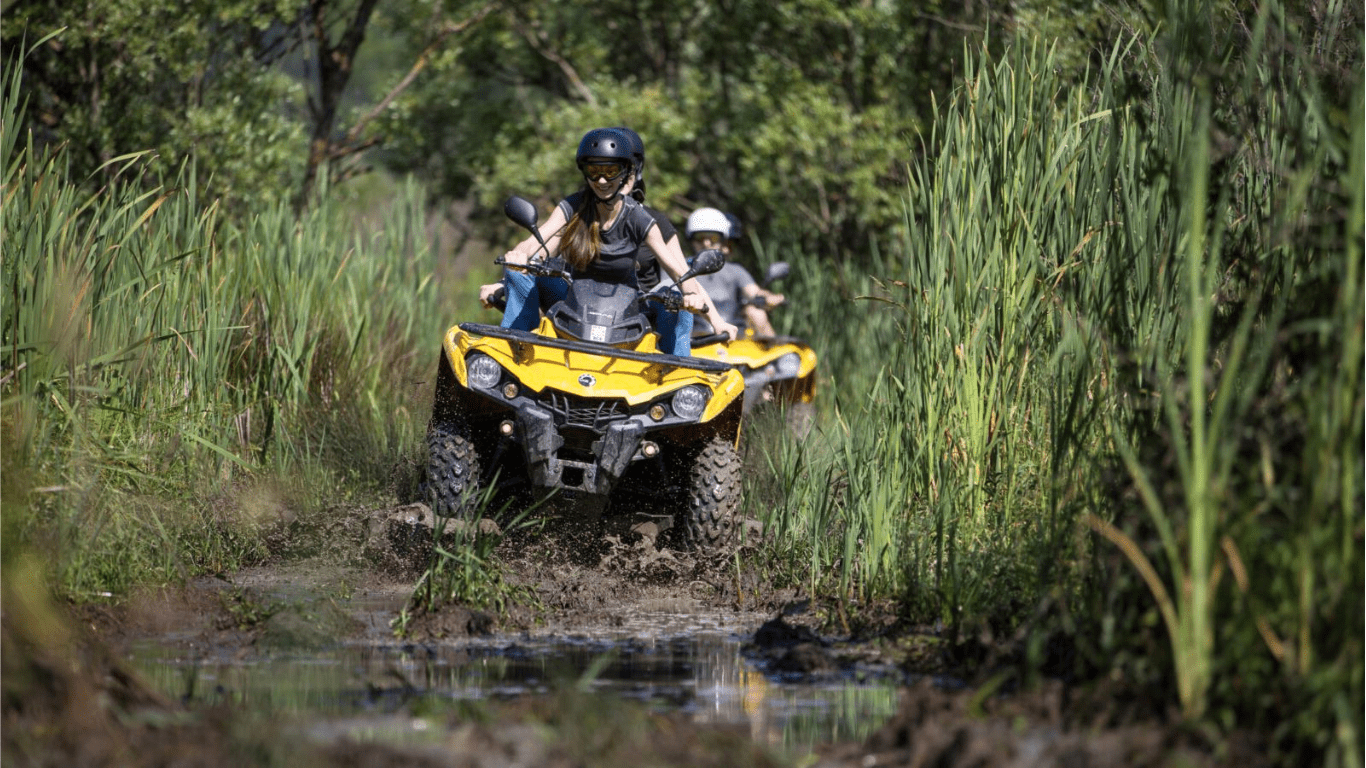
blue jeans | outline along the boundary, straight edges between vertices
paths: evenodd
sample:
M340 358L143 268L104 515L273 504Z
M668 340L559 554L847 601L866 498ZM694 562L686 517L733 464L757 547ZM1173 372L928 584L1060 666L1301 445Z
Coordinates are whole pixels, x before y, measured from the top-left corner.
M555 301L563 300L567 295L568 286L563 279L555 277L533 277L524 272L505 268L503 281L506 289L506 303L501 327L525 331L532 331L539 325L542 292Z
M684 357L691 357L691 338L694 321L693 313L686 311L672 312L667 310L658 302L652 300L647 302L646 311L660 336L659 347L661 351Z
M527 331L533 330L538 326L543 296L558 301L566 298L568 287L563 279L555 277L533 277L521 271L505 269L506 305L501 327ZM691 356L691 335L694 321L691 312L667 312L659 302L649 301L645 309L660 336L659 347L661 351L680 356Z

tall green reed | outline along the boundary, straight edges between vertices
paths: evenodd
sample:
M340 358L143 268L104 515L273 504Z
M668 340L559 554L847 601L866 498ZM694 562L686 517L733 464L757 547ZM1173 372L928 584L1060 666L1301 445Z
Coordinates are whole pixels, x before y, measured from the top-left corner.
M16 525L30 541L54 547L61 583L79 595L118 591L137 579L164 579L261 555L259 528L277 516L274 503L226 517L212 498L273 477L312 477L321 486L381 489L398 453L416 442L425 415L421 395L431 359L416 352L438 336L450 316L432 282L421 190L402 185L380 231L357 232L343 210L324 204L298 220L284 208L265 209L241 221L221 217L215 202L197 200L192 167L163 184L142 177L139 154L115 159L98 188L68 177L61 153L37 147L17 126L20 66L10 67L0 133L3 199L3 413L7 494L6 528Z
M1104 215L1081 181L1105 160L1104 130L1084 90L1060 102L1046 51L1035 50L996 65L969 63L965 89L936 115L934 132L926 138L926 161L911 166L905 253L889 262L880 288L864 278L857 294L867 299L858 313L833 307L825 313L861 324L850 334L843 328L813 329L824 366L849 383L823 387L838 408L823 436L835 445L828 455L844 485L839 512L844 551L828 553L821 570L838 565L840 584L864 598L913 590L918 602L952 620L974 594L990 600L981 585L986 580L1018 581L1028 552L989 561L994 546L1010 539L1029 544L1047 507L1050 439L1047 397L1067 319L1057 300L1057 285L1095 258L1086 246L1106 235ZM829 496L822 473L814 471L798 482L801 498ZM815 303L837 305L848 299L818 286L832 284L813 279ZM827 343L849 356L827 368ZM1066 526L1058 524L1055 535L1064 539Z
M793 498L777 518L779 534L835 535L843 549L811 545L813 573L838 574L827 586L902 599L912 620L1024 622L1035 605L1090 605L1100 612L1070 617L1072 639L1095 664L1126 664L1142 641L1113 630L1143 632L1131 589L1145 590L1166 632L1170 657L1155 655L1188 718L1266 727L1284 758L1359 762L1361 651L1361 120L1360 73L1331 95L1322 87L1338 70L1316 68L1277 9L1267 5L1242 40L1239 26L1224 41L1195 4L1173 4L1164 36L1117 46L1081 88L1056 81L1046 48L1016 49L998 63L967 61L963 87L937 112L908 187L908 242L875 293L900 326L895 335L865 333L858 313L832 312L854 330L843 343L863 350L861 373L837 372L862 389L834 391L835 415L820 433L828 447L802 446L818 466L777 460ZM1142 578L1129 582L1108 570L1093 541L1077 535L1080 520L1117 545ZM892 541L898 557L887 563L873 541ZM816 304L839 299L815 284Z
M1092 332L1107 359L1127 362L1111 370L1128 402L1110 413L1111 433L1160 545L1148 549L1096 516L1088 520L1139 568L1162 614L1172 646L1173 674L1184 714L1198 720L1214 705L1224 717L1258 717L1218 678L1235 675L1266 688L1285 684L1262 672L1267 655L1285 664L1286 674L1309 676L1307 665L1290 663L1273 615L1288 613L1263 602L1283 579L1302 586L1286 594L1304 629L1316 598L1304 586L1361 557L1360 549L1340 544L1357 537L1341 511L1360 507L1360 463L1339 454L1340 441L1362 432L1345 419L1325 433L1286 425L1283 412L1360 407L1360 376L1336 374L1338 359L1359 370L1359 269L1360 225L1340 213L1360 206L1361 171L1347 159L1358 154L1362 131L1334 136L1310 60L1262 45L1270 36L1285 40L1272 7L1263 8L1246 47L1210 58L1211 35L1197 31L1210 22L1193 7L1175 3L1170 10L1191 34L1189 48L1171 47L1155 84L1153 145L1147 162L1173 183L1135 223L1151 232L1171 231L1177 242L1159 251L1166 276L1126 271L1110 286L1144 298L1161 313L1137 305L1127 326L1095 318ZM1298 521L1284 541L1266 537L1288 499L1322 487L1327 476L1335 489L1292 513ZM1346 341L1332 358L1312 359L1296 349L1306 328L1333 329ZM1316 466L1296 466L1295 452L1327 440ZM1360 733L1360 725L1327 712L1322 698L1314 706L1323 718ZM1339 637L1324 645L1340 652L1360 647L1360 640ZM1356 580L1348 569L1327 577L1340 590ZM1332 675L1360 676L1360 664L1343 661ZM1322 537L1335 530L1334 557L1324 561ZM1231 80L1216 97L1210 74L1218 70ZM1320 644L1305 632L1300 649ZM1341 607L1360 616L1359 600ZM1238 655L1219 652L1230 645L1246 649ZM1343 285L1321 284L1325 272ZM1360 104L1360 80L1349 98ZM1288 541L1300 555L1287 558Z

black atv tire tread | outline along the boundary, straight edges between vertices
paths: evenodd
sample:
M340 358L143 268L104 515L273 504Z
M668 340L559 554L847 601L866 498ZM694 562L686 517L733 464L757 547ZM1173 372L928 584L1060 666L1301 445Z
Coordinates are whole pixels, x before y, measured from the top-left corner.
M429 428L427 437L428 453L426 480L426 500L435 515L446 517L469 518L478 498L478 482L480 474L479 455L474 445L454 424L435 422Z
M683 527L687 547L706 553L723 554L734 539L742 485L742 460L734 444L718 437L712 439L696 456L690 469L687 504Z

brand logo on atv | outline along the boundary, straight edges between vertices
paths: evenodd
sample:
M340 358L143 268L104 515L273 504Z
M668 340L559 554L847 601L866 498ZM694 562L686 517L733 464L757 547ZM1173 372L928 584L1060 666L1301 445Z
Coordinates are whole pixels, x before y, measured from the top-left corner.
M596 384L596 378L590 374L583 374L578 379L579 383L586 388L590 388Z

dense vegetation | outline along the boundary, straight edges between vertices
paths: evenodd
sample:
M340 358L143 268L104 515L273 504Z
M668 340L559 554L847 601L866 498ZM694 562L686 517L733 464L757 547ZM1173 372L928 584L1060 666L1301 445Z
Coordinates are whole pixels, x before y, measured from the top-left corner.
M899 2L636 0L554 4L487 0L271 0L111 0L94 12L81 5L19 0L6 6L2 38L11 50L64 27L23 62L30 99L24 115L41 142L67 143L74 170L83 178L117 155L155 148L154 166L172 174L183 156L194 155L208 200L296 199L323 168L346 178L374 163L421 179L439 200L474 197L477 233L505 233L499 206L509 190L548 197L578 185L565 153L588 126L626 123L647 138L653 171L647 177L653 202L680 218L699 205L715 205L738 214L757 231L825 258L896 247L908 158L919 134L928 130L936 94L943 98L959 75L966 42L1000 51L1014 37L1061 37L1069 42L1055 63L1073 76L1120 30L1156 24L1141 8L1068 0L1018 0L1008 3Z
M1290 763L1328 754L1348 765L1359 755L1362 666L1362 209L1361 90L1337 112L1293 58L1296 49L1261 28L1244 56L1224 63L1223 76L1250 86L1216 101L1211 69L1179 49L1164 59L1142 41L1116 49L1087 90L1058 83L1047 51L1017 49L1001 61L968 63L964 85L942 111L909 184L907 253L875 268L876 286L846 271L846 283L889 308L866 314L866 326L833 335L814 321L798 330L818 338L838 406L829 456L795 444L772 453L782 487L772 519L789 546L778 572L853 601L894 593L914 622L940 621L962 637L1018 638L1024 677L1042 671L1091 679L1101 674L1176 694L1186 716L1263 727ZM832 314L845 298L815 287L828 276L810 272L811 292ZM1138 97L1121 89L1125 70L1151 72ZM864 355L870 338L890 359L874 368Z
M1258 730L1285 764L1361 765L1363 695L1363 106L1360 10L1338 4L1236 5L1178 2L1079 15L1091 43L1052 44L1057 25L1027 2L956 18L911 4L756 3L618 4L554 10L517 4L397 3L375 19L377 64L364 68L362 42L321 22L327 10L363 33L375 5L216 3L174 14L160 3L127 1L90 20L44 3L6 7L7 73L0 152L3 181L3 472L5 559L18 542L44 550L57 591L76 600L249 563L270 551L269 531L314 520L345 499L382 500L419 439L436 336L451 319L476 312L468 287L441 274L429 237L430 206L465 197L477 212L508 193L572 188L565 152L586 125L629 123L648 139L650 196L680 211L697 202L727 206L751 222L750 259L795 264L780 326L811 340L823 358L818 439L756 444L769 469L752 478L747 499L776 537L757 563L773 581L834 598L854 622L866 601L895 599L907 625L941 625L953 641L990 635L1011 654L1017 683L1048 675L1111 683L1175 705L1194 723ZM360 216L346 161L362 157L417 177ZM410 69L418 75L376 113L374 94L343 110L347 82ZM345 77L294 80L290 68L329 70L346 58ZM205 46L205 28L233 45ZM309 90L306 109L285 97ZM358 151L382 136L383 153Z

